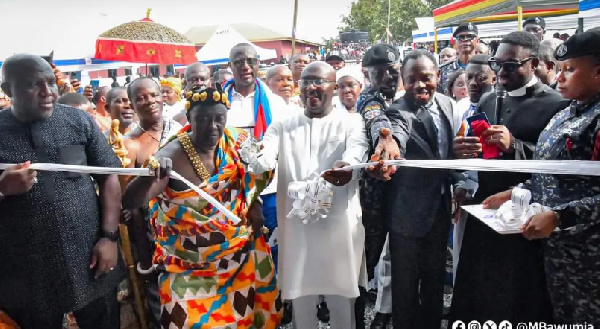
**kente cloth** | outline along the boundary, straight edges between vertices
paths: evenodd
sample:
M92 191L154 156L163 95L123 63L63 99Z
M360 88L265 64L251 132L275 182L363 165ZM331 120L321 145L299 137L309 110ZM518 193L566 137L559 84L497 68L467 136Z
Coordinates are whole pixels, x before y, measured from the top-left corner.
M158 197L150 202L151 214L150 222L156 244L153 261L159 272L159 293L161 301L161 324L163 328L236 328L275 329L279 324L283 309L270 250L263 236L257 237L250 226L235 226L222 214L192 190L176 191L167 187ZM200 187L241 218L245 217L251 203L256 199L272 177L272 171L257 176L246 172L238 153L239 146L248 136L246 132L226 129L218 145L215 162L219 171Z
M266 93L268 88L260 79L256 79L255 83L254 110L255 125L253 132L255 138L261 140L272 120L271 107L270 108L269 100ZM230 104L232 100L232 91L235 87L235 80L231 79L222 87L228 94Z

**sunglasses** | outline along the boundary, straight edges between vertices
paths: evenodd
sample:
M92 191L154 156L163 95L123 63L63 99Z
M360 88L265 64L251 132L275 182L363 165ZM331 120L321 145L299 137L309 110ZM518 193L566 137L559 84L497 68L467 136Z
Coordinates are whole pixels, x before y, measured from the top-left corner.
M458 35L456 38L457 40L462 41L471 41L478 37L477 36L472 34L467 34L469 35Z
M532 56L531 56L523 60L513 61L506 61L502 62L497 60L493 58L488 61L488 65L493 71L497 73L502 69L507 72L514 72L518 71L518 69L526 63L536 57Z
M246 63L250 66L254 66L258 64L259 61L258 58L247 58L243 59L239 59L232 61L232 63L234 66L241 67Z
M299 86L302 87L308 87L311 85L318 87L322 86L328 83L332 83L336 81L325 80L327 79L317 78L319 79L302 79L298 81Z

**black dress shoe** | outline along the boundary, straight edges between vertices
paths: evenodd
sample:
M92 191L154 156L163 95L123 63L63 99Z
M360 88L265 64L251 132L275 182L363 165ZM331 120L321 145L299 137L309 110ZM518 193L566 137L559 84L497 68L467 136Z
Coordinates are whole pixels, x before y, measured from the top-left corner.
M325 301L322 301L317 307L317 316L320 321L324 323L329 323L330 319L330 313L328 309L327 305Z
M389 322L391 318L391 314L379 313L378 311L375 316L373 321L371 322L370 329L386 329Z
M284 305L283 314L281 322L281 325L287 325L291 323L293 314L292 303L289 301L284 301Z

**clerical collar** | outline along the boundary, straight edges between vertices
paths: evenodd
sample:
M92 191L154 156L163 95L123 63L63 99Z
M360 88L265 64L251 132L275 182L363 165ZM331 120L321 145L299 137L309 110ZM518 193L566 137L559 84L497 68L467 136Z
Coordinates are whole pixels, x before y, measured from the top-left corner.
M533 76L531 80L525 85L515 90L511 91L507 91L507 94L512 97L516 97L525 96L527 93L527 88L528 88L534 85L538 82L537 76Z

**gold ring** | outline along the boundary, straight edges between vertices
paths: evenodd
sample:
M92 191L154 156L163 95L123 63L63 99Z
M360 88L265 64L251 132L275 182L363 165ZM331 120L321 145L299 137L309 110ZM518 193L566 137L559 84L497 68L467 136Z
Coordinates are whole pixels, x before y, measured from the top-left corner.
M148 162L148 166L151 170L155 170L160 168L160 164L158 160L154 157L150 157Z

